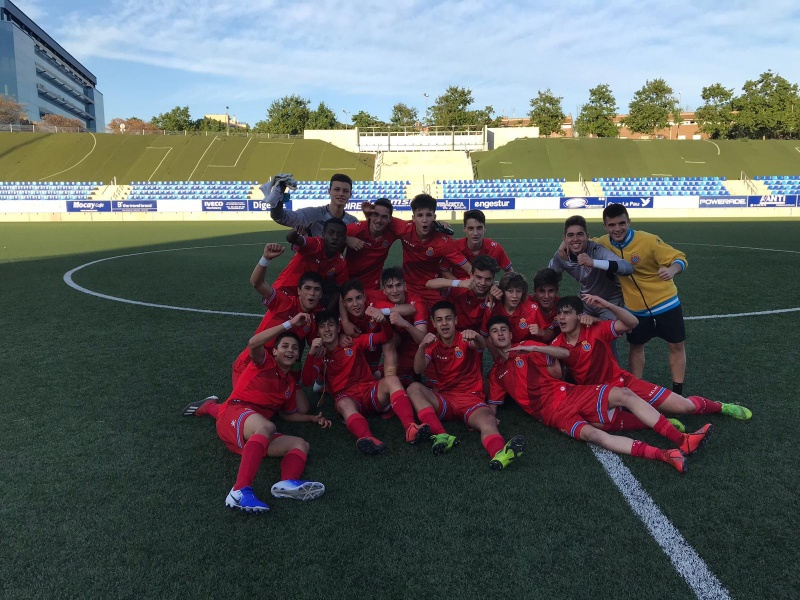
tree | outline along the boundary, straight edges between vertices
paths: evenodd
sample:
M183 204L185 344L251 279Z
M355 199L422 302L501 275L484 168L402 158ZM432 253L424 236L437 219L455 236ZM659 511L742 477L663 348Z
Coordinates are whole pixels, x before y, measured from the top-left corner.
M589 90L589 102L583 105L575 123L576 130L580 136L609 137L616 137L618 133L618 128L614 120L617 113L617 105L609 84L601 84Z
M473 97L470 89L454 86L449 86L443 95L439 96L433 105L429 107L426 117L427 122L435 126L451 128L464 128L468 127L479 128L486 125L495 124L498 119L494 119L494 109L490 105L481 110L468 110L473 102Z
M144 121L136 117L131 117L126 119L119 118L115 118L107 124L106 128L108 132L115 133L138 134L147 133L154 133L161 130L157 126L152 123Z
M12 97L0 94L0 124L13 124L28 123L27 114L23 105Z
M195 122L192 120L188 106L183 107L177 106L172 110L154 117L151 121L157 128L168 131L189 131L194 130Z
M775 138L782 139L795 137L798 133L800 121L800 101L797 84L793 84L777 74L768 71L761 74L758 80L747 81L743 87L743 94L734 100L735 120L734 133L739 136L753 138Z
M256 123L254 131L277 134L300 135L307 127L311 112L309 108L310 100L304 99L297 95L289 95L272 102L267 111L267 120Z
M393 106L390 122L392 129L415 128L418 122L418 112L416 108L412 108L402 103L398 103Z
M376 117L362 110L352 116L351 120L354 126L362 129L367 128L384 128L388 125Z
M563 97L556 97L549 88L543 91L538 91L537 96L530 101L531 109L530 113L531 124L539 127L539 131L540 135L546 137L553 133L563 135L562 125L565 118L561 104Z
M325 130L336 129L338 124L335 113L323 102L320 102L316 110L311 112L306 126L307 129Z
M731 134L734 120L733 107L733 89L725 88L721 83L715 83L710 86L704 87L701 94L704 104L697 108L695 115L699 130L713 139L728 138Z
M54 127L63 128L78 129L85 128L85 123L81 120L60 115L54 114L47 114L42 117L42 121L47 125Z
M199 131L208 132L227 132L229 125L226 123L219 120L204 117L199 119L194 122L194 129Z
M676 110L677 102L672 89L663 79L656 79L651 81L647 81L643 87L634 94L634 98L629 105L629 113L623 120L624 125L634 133L653 133L657 130L668 128L670 117Z

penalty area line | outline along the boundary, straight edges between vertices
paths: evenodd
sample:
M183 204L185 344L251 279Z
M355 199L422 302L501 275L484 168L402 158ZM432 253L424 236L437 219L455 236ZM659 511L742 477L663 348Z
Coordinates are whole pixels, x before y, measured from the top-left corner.
M669 559L675 569L686 582L697 597L703 599L730 600L730 595L728 591L711 571L703 560L656 504L652 498L644 489L639 482L616 454L602 448L590 444L590 448L628 504Z

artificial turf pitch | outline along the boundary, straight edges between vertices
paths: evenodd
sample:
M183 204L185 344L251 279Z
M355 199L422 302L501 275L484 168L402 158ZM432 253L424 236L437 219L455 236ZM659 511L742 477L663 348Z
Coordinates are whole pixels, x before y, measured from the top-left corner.
M278 477L278 460L264 460L254 490L273 507L267 515L251 516L225 510L223 501L235 478L239 460L217 439L211 418L180 418L181 406L212 393L225 397L230 388L230 364L256 327L259 318L187 312L121 303L80 293L64 284L63 274L87 262L119 255L185 248L193 249L135 255L97 263L74 273L75 283L97 292L144 302L201 309L258 314L262 309L247 281L265 241L282 241L284 233L261 223L63 223L59 224L0 224L0 308L3 336L0 358L4 400L0 454L0 596L5 598L120 597L412 598L442 596L458 598L690 598L694 595L621 496L587 446L535 423L513 404L500 409L501 434L525 434L529 450L508 472L492 473L478 437L458 422L447 425L463 442L448 455L434 457L427 447L407 447L397 420L370 419L375 434L390 445L386 456L362 456L328 401L321 410L336 422L331 430L282 422L278 430L303 436L312 446L306 476L326 483L327 494L312 503L270 499L268 490ZM753 316L687 321L688 392L751 407L754 419L743 423L719 415L683 417L690 430L710 421L717 427L713 438L682 476L664 464L626 457L622 460L733 598L791 598L798 586L797 514L796 389L800 380L800 312ZM800 222L762 223L634 223L686 251L690 268L677 279L686 316L692 317L796 308L800 305L798 237ZM490 223L488 235L502 242L518 269L529 277L548 260L560 239L560 224ZM664 343L649 345L645 378L669 385ZM648 431L631 435L665 448L669 442ZM281 258L269 267L273 278L283 263ZM575 291L574 283L565 279L563 292Z

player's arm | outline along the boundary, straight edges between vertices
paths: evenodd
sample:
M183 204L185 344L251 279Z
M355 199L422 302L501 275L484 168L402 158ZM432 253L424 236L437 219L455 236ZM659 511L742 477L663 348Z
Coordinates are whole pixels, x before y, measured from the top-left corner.
M280 415L283 420L291 422L306 423L316 423L323 429L332 427L332 422L324 417L321 412L317 415L298 413L299 412L289 413L285 413L281 412Z
M634 329L639 323L638 318L625 308L617 306L598 296L585 294L580 297L584 302L590 306L603 308L609 310L616 318L614 325L614 330L620 335Z
M324 354L325 350L322 344L321 338L317 337L312 341L305 361L303 367L301 375L301 381L304 386L310 386L315 382L321 373L321 359Z
M452 287L456 287L469 288L470 282L468 279L464 280L453 279L444 277L436 278L427 281L425 285L428 289L440 290Z
M313 213L317 210L312 207L300 209L295 211L284 208L282 199L270 212L271 218L277 223L288 227L295 228L299 227L305 231L311 224L313 219L309 213Z
M414 358L414 372L420 375L424 373L430 362L429 358L426 355L426 351L437 339L433 333L427 333L421 341Z
M286 236L286 240L298 251L302 248L306 247L307 243L307 239L303 234L304 229L300 226L295 226L292 230L288 232Z
M578 260L579 264L596 268L606 271L609 277L615 274L626 276L633 274L634 270L633 264L628 261L621 258L600 244L594 243L592 248L589 248L591 255L584 253L578 256Z
M364 241L356 236L362 232L365 227L368 227L368 223L353 223L346 226L346 245L349 250L360 251L364 246Z
M427 329L426 325L420 325L418 326L411 323L405 319L398 313L392 312L389 316L389 320L392 325L397 328L406 330L412 338L416 344L420 344L427 333Z
M667 281L672 280L676 275L685 271L688 265L685 253L674 248L663 242L660 238L656 237L657 243L654 244L654 255L657 262L661 266L658 271L658 275L662 280Z
M248 343L249 354L253 363L259 365L263 363L265 358L266 352L264 345L276 337L281 333L294 327L301 326L310 321L310 315L306 313L299 313L290 320L267 329L251 337Z
M262 257L255 266L250 278L251 285L261 294L262 298L269 298L272 294L273 288L265 281L265 277L268 265L275 258L283 253L285 249L281 244L273 243L266 243Z
M484 337L479 333L473 330L466 330L462 331L462 338L469 344L472 349L479 351L483 351L486 347L486 341Z
M563 360L569 357L569 352L567 349L556 346L542 345L521 345L510 348L508 352L516 351L528 353L533 352L537 352L548 356L555 359Z

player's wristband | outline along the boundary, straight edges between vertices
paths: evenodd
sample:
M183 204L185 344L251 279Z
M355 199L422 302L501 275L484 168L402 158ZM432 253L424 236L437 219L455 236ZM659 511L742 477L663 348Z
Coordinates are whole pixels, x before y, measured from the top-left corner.
M384 309L380 309L382 314L386 316L389 316L391 311L390 310L389 308L382 308Z
M266 258L262 256L259 260L258 264L263 267L267 267L270 264L271 260Z
M291 322L288 320L282 324L285 330L290 330L291 328Z
M454 287L454 288L459 287L461 280L457 279L454 279L453 281L452 279L451 286Z
M597 268L603 270L608 270L609 268L610 261L608 260L594 259L594 268Z

